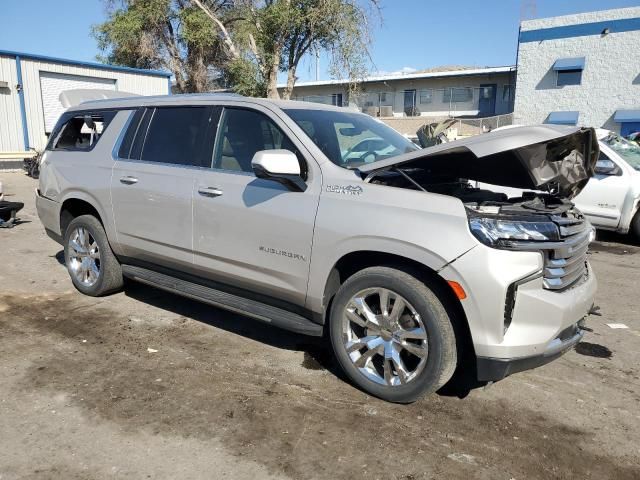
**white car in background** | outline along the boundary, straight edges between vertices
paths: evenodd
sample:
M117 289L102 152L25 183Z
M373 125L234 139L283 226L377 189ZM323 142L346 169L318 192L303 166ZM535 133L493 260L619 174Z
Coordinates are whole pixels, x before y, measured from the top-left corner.
M597 229L608 230L624 234L630 233L640 240L640 146L636 143L628 140L613 132L603 129L596 129L600 151L600 156L595 168L595 172L581 193L571 200ZM494 191L498 190L512 196L517 193L517 189L491 186ZM498 128L493 131L520 127L512 125ZM489 185L477 184L483 189Z
M359 162L370 163L382 157L384 158L392 155L396 152L396 148L384 139L377 137L370 137L359 142L345 152L342 153L342 160L344 163L355 162L353 161Z
M575 204L588 218L596 228L610 230L625 234L630 233L640 240L640 215L638 211L640 199L640 146L608 130L597 129L596 133L598 137L600 150L600 156L595 168L595 173L581 193L572 200Z

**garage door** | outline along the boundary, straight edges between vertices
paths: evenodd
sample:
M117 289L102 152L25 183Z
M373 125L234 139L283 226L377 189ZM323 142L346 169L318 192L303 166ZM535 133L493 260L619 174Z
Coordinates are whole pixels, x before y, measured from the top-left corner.
M50 133L58 119L65 109L59 101L59 97L60 93L66 90L77 89L101 89L116 90L116 81L112 79L107 79L46 72L40 72L40 80L43 104L45 128L46 133Z

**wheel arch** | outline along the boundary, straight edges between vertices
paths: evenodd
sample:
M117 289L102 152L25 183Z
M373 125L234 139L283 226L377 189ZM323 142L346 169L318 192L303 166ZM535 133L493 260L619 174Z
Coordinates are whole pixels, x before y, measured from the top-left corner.
M424 283L430 288L443 304L449 315L453 326L460 354L458 362L475 361L475 352L468 322L463 306L452 288L442 276L437 273L434 269L415 260L401 255L385 252L366 250L349 252L337 260L330 272L326 281L323 296L323 323L327 324L327 316L330 311L333 298L344 281L355 273L365 268L376 266L382 266L396 268L412 275Z
M95 206L85 198L75 197L69 197L62 202L60 210L60 231L62 236L64 237L67 228L70 222L75 218L82 215L89 214L95 216L104 227L103 217Z
M106 213L103 209L98 201L90 194L80 191L68 192L64 197L60 205L60 234L64 237L65 232L71 220L81 215L92 215L98 219L105 231L109 230L106 223L108 219Z

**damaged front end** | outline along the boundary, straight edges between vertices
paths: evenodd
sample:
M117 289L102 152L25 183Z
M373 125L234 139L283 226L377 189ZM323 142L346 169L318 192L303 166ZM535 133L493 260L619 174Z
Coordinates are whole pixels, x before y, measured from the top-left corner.
M552 290L564 290L578 283L588 272L586 261L587 249L595 234L593 228L571 201L584 187L593 174L599 151L594 129L551 126L544 125L509 129L436 146L362 166L358 170L367 182L423 191L456 197L462 201L466 209L471 233L482 243L493 248L513 250L541 251L544 258L544 269L542 273L545 288Z

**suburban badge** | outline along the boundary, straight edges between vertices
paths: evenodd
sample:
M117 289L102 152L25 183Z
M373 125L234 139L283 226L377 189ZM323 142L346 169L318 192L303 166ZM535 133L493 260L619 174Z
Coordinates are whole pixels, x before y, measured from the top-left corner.
M344 186L338 185L327 185L327 192L336 193L347 195L361 195L363 191L362 187L358 186L348 185Z

